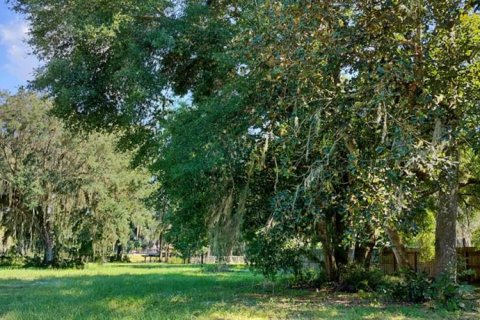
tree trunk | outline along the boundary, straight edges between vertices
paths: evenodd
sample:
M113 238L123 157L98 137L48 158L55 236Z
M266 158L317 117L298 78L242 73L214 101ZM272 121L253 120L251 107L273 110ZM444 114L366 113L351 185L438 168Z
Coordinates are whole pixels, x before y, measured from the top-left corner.
M325 264L325 268L329 279L331 281L338 281L339 279L339 274L338 267L334 252L330 245L324 243L322 246L323 248Z
M115 246L116 255L116 259L117 261L121 261L122 259L122 255L123 247L120 241L121 240L117 240Z
M346 265L348 262L348 251L342 246L340 246L341 240L343 236L345 228L344 222L342 218L335 208L334 208L326 214L325 221L318 224L317 228L318 236L323 248L325 267L330 281L338 281L340 277L339 270L340 266Z
M163 246L163 234L161 234L159 238L159 262L162 262Z
M355 263L356 245L356 241L352 241L348 250L348 264L352 264Z
M50 265L53 263L54 259L54 242L52 238L49 234L45 234L44 237L44 258L43 263L46 265Z
M48 220L45 213L44 212L42 230L43 236L44 252L44 256L43 263L46 265L50 265L53 263L54 259L54 235L52 229L51 221Z
M435 258L434 275L437 277L442 274L450 274L455 281L456 277L456 267L457 263L456 242L456 225L458 209L458 191L459 187L458 178L458 164L455 164L447 170L446 174L447 182L444 190L443 188L439 191L438 206L439 206L436 218L435 241Z
M371 247L366 247L365 257L364 258L363 265L366 270L368 270L370 269L371 261L373 254L373 248Z
M231 260L233 252L233 248L231 247L229 247L226 252L225 262L228 264L232 262Z
M397 230L394 229L386 226L385 230L392 244L392 250L394 254L397 264L400 269L404 269L406 268L410 269L412 268L409 263L408 258L408 256L400 236Z
M373 256L373 251L375 246L375 242L372 242L374 243L370 243L367 247L366 245L366 251L364 257L364 263L363 261L364 268L368 270L369 269L371 265L371 261Z
M376 244L376 236L374 231L370 234L369 241L363 242L360 247L360 245L356 246L355 251L354 259L354 263L361 265L367 270L370 268L374 248Z

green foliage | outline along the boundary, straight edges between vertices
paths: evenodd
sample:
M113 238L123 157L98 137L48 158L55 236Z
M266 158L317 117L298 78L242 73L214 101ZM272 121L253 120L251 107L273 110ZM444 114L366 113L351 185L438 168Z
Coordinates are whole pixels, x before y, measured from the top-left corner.
M85 264L82 260L78 258L72 259L71 258L65 259L57 259L52 263L46 264L44 260L41 256L37 255L30 256L14 255L9 255L1 259L0 267L17 268L36 268L41 269L45 268L64 269L80 269L84 268Z
M396 301L419 303L430 301L450 311L453 311L472 307L470 302L466 299L473 291L473 287L466 285L453 282L450 275L443 274L434 279L429 278L427 274L423 273L417 273L413 271L405 270L400 274L401 280L397 282L391 282L382 290Z
M176 265L181 264L183 263L183 259L179 257L175 256L171 257L170 256L168 263L171 264Z
M111 135L93 134L84 139L71 133L56 119L49 114L51 107L48 101L44 101L34 94L26 92L21 92L14 97L3 93L0 108L0 225L3 229L1 241L13 239L19 254L32 255L44 252L44 264L64 266L70 259L73 263L83 257L107 257L117 242L125 245L131 236L133 226L144 225L154 217L144 200L153 190L148 173L141 169L132 170L130 166L130 154L115 151L115 138Z
M468 286L461 285L457 283L451 281L451 275L443 274L438 277L435 280L432 284L432 297L434 300L447 308L447 310L457 310L460 308L463 301L463 295L469 291Z
M317 289L321 288L327 284L329 280L326 272L324 268L316 269L306 268L308 269L303 268L300 271L293 275L293 277L290 281L290 286L294 288L313 288Z
M279 236L279 232L274 234L259 234L256 238L251 240L249 247L247 249L247 253L253 267L261 271L262 273L270 278L274 278L280 271L300 276L303 271L301 249L295 241L287 241Z
M78 258L72 259L56 259L52 264L46 264L43 259L39 256L34 256L32 257L24 257L23 268L43 268L66 269L83 269L85 265L84 261Z
M480 228L473 232L472 238L472 242L475 247L480 249Z
M121 147L137 151L134 162L147 164L162 187L162 230L183 256L188 257L210 242L222 257L244 238L252 264L270 276L282 269L299 269L300 254L322 244L328 276L336 281L339 268L347 263L346 248L378 241L387 229L418 237L417 242L427 243L427 208L436 207L437 250L448 252L454 263L455 225L460 200L474 203L478 190L471 196L455 191L476 176L475 168L465 166L461 153L476 155L479 149L480 51L478 1L343 1L335 5L305 1L256 1L252 2L186 1L180 5L174 1L92 0L87 7L80 1L49 1L40 6L37 0L11 0L17 10L26 13L31 24L31 46L46 61L34 84L48 93L55 102L53 112L70 123L86 129L121 130ZM107 201L101 209L108 213L116 204ZM446 270L447 259L437 266ZM104 239L103 247L113 239Z
M11 254L3 256L2 256L0 260L0 267L15 267L13 268L22 267L24 264L24 260L25 258L19 255Z
M432 298L432 281L426 274L422 273L417 273L413 271L406 271L401 274L402 278L400 282L392 284L391 288L389 288L391 297L395 300L407 302L419 303L431 300Z
M435 250L435 222L434 211L427 209L426 213L423 218L423 221L420 221L420 224L418 233L412 237L407 243L412 247L419 249L419 261L424 262L429 262L434 260Z
M115 255L114 256L110 256L109 261L111 262L115 262L120 263L118 262L130 263L131 261L128 255L123 255L119 256Z
M202 272L207 273L217 273L230 272L231 270L229 265L224 263L216 263L214 264L204 264L201 266L202 270Z
M362 266L358 265L347 265L342 271L339 285L338 290L346 292L356 292L360 291L373 292L377 291L383 286L385 282L383 272L378 269L366 269Z

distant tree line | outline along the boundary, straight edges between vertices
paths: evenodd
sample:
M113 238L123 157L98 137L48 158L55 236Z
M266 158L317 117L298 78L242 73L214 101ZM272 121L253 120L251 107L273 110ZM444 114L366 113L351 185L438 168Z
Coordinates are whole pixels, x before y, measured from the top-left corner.
M130 168L130 157L128 153L120 153L115 150L115 139L113 135L96 133L87 138L73 134L57 119L49 115L51 104L34 94L22 91L16 95L1 94L0 99L0 230L1 240L10 250L9 255L39 256L47 266L60 260L91 259L105 259L115 254L123 254L121 248L127 248L128 242L135 237L133 231L137 226L155 226L154 214L146 205L145 200L154 188L145 170Z

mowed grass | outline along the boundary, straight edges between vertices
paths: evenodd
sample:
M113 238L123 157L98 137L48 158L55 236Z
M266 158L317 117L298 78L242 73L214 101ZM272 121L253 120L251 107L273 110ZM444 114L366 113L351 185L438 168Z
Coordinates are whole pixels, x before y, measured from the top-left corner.
M288 289L266 283L262 276L253 274L244 268L236 268L234 272L220 273L204 273L199 266L169 265L154 263L138 263L136 264L122 264L88 265L84 270L48 270L0 269L0 319L174 319L383 319L454 319L467 317L463 314L434 311L420 306L388 305L361 299L353 295L336 295L313 291Z

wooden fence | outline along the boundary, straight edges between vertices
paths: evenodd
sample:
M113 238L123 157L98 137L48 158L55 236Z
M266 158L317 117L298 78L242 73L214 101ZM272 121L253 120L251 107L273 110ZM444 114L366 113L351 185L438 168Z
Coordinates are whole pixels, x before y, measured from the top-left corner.
M461 247L457 249L457 253L460 263L464 264L466 268L474 271L475 273L471 280L476 281L480 281L480 250L473 247ZM420 261L420 251L417 249L407 249L408 262L416 272L424 272L430 275L433 275L434 262L432 261L424 262ZM398 270L398 265L393 253L391 250L384 250L380 256L379 266L383 270L384 274L392 274Z

